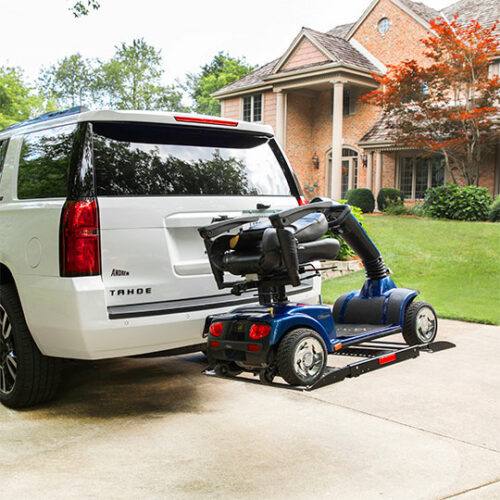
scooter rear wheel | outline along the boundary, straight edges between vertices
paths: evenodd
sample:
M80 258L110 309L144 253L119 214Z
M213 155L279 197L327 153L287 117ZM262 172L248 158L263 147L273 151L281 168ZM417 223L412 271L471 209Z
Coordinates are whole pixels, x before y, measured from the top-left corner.
M326 366L327 356L327 352L325 344L322 338L313 330L305 328L300 328L291 331L285 335L278 348L277 357L277 362L279 374L288 384L297 386L302 385L306 386L315 383L322 375Z

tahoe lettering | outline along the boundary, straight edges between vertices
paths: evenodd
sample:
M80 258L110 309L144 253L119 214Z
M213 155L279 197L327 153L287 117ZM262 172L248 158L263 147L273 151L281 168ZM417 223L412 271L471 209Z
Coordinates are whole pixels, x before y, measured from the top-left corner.
M126 289L122 289L110 290L110 291L111 296L140 295L145 294L149 294L153 293L151 288L128 288Z

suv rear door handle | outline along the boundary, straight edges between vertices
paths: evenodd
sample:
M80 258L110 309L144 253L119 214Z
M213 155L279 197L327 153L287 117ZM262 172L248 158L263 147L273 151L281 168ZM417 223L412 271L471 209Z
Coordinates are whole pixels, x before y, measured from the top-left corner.
M257 203L256 208L259 210L265 210L270 208L272 206L269 204Z

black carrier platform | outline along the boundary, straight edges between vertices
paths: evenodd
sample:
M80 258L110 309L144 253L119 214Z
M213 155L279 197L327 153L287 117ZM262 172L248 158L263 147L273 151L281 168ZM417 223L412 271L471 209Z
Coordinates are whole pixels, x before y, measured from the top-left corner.
M340 382L348 378L353 378L369 372L407 360L418 357L422 351L429 353L437 352L455 347L454 343L443 341L438 341L430 344L413 346L397 342L372 341L343 349L332 355L339 356L348 356L366 358L342 367L333 367L327 366L323 374L319 380L310 386L292 386L282 383L273 382L269 385L295 390L310 391ZM213 370L204 370L205 375L227 378L231 375L222 376ZM233 378L250 383L258 381L252 379L232 376Z

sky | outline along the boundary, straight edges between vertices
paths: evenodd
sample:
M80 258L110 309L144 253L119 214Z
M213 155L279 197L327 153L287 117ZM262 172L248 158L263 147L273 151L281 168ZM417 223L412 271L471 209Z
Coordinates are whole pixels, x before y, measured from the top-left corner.
M50 65L64 57L79 51L84 57L106 59L112 55L117 44L141 37L162 51L165 83L183 80L186 73L198 71L200 66L210 61L215 54L222 50L233 56L245 56L249 63L260 65L282 55L302 26L325 31L337 25L355 21L369 4L370 0L189 0L100 0L102 8L86 17L75 19L69 10L71 0L0 0L1 33L3 42L0 51L0 65L22 67L28 80L35 81L41 67ZM453 0L426 0L428 5L438 9L450 4Z

